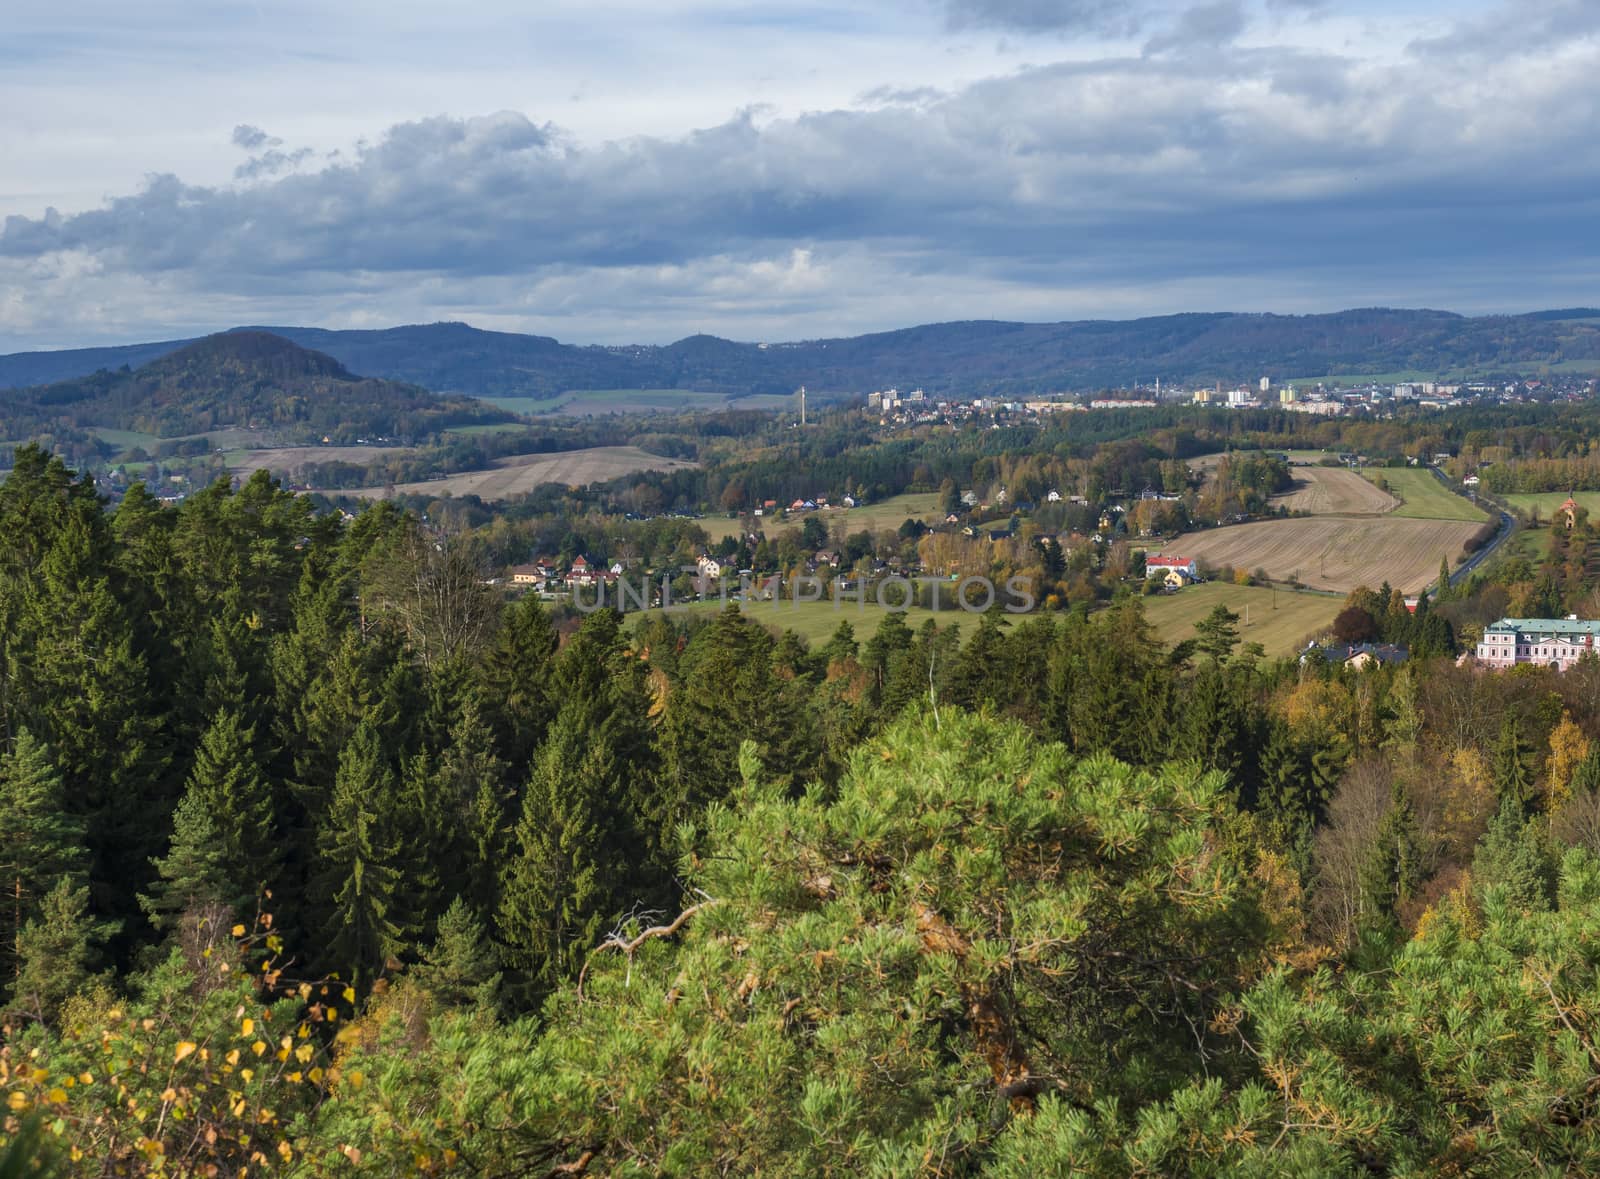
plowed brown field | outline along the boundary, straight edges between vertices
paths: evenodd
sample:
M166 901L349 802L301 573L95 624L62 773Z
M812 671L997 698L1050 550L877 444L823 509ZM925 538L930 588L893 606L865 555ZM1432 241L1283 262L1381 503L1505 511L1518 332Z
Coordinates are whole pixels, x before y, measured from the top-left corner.
M1344 468L1294 467L1291 472L1295 481L1293 491L1274 497L1271 502L1274 506L1321 515L1382 515L1400 507L1400 501L1355 472Z
M1441 557L1453 566L1480 525L1458 521L1410 519L1390 515L1373 517L1316 517L1249 523L1189 534L1163 547L1164 554L1190 557L1213 566L1229 565L1252 571L1262 568L1272 580L1285 581L1293 578L1310 587L1345 592L1362 584L1374 588L1384 582L1405 592L1417 591L1436 579Z

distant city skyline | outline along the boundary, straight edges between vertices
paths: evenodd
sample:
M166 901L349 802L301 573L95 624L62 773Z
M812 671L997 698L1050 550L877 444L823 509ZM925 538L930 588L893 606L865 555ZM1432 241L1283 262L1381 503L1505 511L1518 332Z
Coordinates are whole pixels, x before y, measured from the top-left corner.
M951 319L1127 318L1189 310L1311 312L1377 305L1488 312L1600 303L1600 151L1590 131L1600 113L1600 0L1350 3L1313 0L891 0L869 7L834 3L672 2L420 4L154 1L134 9L106 0L10 0L0 67L0 352L182 337L248 322L366 328L447 319L585 343L662 343L699 331L750 341L842 336Z

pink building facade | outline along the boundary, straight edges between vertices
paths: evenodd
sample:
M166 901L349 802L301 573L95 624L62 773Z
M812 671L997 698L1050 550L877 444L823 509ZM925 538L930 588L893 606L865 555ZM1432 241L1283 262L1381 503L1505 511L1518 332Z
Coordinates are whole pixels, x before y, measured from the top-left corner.
M1570 617L1566 619L1502 619L1486 628L1476 652L1478 662L1487 667L1499 669L1525 664L1553 667L1564 672L1586 654L1596 654L1596 638L1600 631L1600 621L1587 621Z

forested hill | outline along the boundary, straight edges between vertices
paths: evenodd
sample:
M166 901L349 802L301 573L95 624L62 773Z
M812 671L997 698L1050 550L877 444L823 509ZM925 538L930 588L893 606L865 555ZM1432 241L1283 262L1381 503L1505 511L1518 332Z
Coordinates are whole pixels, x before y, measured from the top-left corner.
M101 427L143 431L166 437L203 432L225 426L265 428L290 439L349 441L361 436L418 437L449 425L504 420L510 416L486 404L459 397L442 398L417 385L355 375L334 358L264 331L242 331L211 336L182 346L136 369L102 369L88 375L10 392L0 398L0 437L23 438L65 430Z
M1095 389L1143 381L1229 382L1269 375L1279 379L1413 370L1443 376L1456 371L1537 373L1545 366L1580 361L1600 363L1600 309L1575 308L1511 316L1467 317L1443 311L1370 309L1304 316L1223 313L1187 314L1131 320L1031 324L991 321L942 323L856 337L764 345L696 335L666 346L577 347L547 337L484 331L456 322L365 331L288 327L261 329L325 353L355 371L471 396L546 396L579 389L678 388L730 392L789 392L802 383L821 390L861 391L893 386L968 393ZM104 368L137 365L188 343L176 342L0 356L0 389L67 380Z

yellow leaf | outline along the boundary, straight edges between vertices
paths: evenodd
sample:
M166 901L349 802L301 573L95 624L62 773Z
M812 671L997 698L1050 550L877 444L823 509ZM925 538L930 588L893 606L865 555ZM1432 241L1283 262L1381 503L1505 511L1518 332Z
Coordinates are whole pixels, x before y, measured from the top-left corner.
M342 997L349 1003L354 1004L356 999L356 993L353 987L346 986L342 992Z
M352 1089L356 1090L360 1090L364 1083L364 1072L358 1070L351 1070L345 1074L345 1078Z
M233 937L243 937L246 932L246 928L242 923L233 925L231 932Z
M254 1070L249 1068L244 1068L240 1070L240 1077L247 1083L253 1080Z
M86 1071L79 1075L78 1080L85 1085L89 1085L94 1083L94 1077L92 1072Z
M14 1111L21 1111L27 1108L29 1104L28 1098L23 1093L14 1091L9 1095L7 1103L10 1109Z
M310 1081L315 1084L320 1084L323 1078L323 1070L319 1067L313 1067L307 1075Z
M245 1037L252 1036L254 1029L254 1021L249 1018L244 1018L241 1023L241 1035Z
M314 1047L309 1044L304 1044L295 1050L295 1055L298 1061L303 1064L308 1063L314 1053Z
M266 1049L267 1045L263 1041L257 1040L251 1045L251 1049L254 1054L258 1056L262 1055Z
M277 1150L280 1156L287 1161L292 1157L292 1149L287 1141L280 1141L277 1146Z
M232 1066L236 1066L240 1058L240 1051L237 1049L233 1049L226 1055L225 1060L228 1065Z
M176 1047L175 1054L175 1062L180 1062L196 1051L198 1047L196 1043L188 1041L180 1041Z
M57 1087L49 1090L45 1095L45 1101L51 1104L65 1104L67 1101L67 1094L64 1089Z

